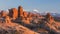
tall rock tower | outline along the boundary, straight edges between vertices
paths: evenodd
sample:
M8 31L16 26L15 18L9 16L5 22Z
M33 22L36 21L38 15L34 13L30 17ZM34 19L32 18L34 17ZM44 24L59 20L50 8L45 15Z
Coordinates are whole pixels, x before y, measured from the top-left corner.
M13 9L9 9L9 16L13 18L14 19L16 19L18 16L18 10L15 8L11 8Z
M20 5L18 8L18 17L23 16L23 9Z

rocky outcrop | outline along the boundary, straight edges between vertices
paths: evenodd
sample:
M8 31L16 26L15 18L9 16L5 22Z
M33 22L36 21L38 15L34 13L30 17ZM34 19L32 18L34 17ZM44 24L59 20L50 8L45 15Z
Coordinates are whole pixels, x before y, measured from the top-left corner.
M24 11L23 14L24 17L27 17L28 16L28 12Z
M48 13L46 15L40 15L39 13L26 12L26 11L23 11L23 8L21 6L18 7L18 10L16 8L9 9L9 14L7 15L3 12L0 13L0 16L1 16L0 21L1 23L0 23L0 32L1 32L1 34L7 33L7 34L60 34L60 22L56 22L54 19L53 16L50 15L50 13ZM1 21L2 21L2 22ZM35 32L34 31L35 31ZM38 32L38 33L37 33Z
M11 20L9 16L6 16L5 19L6 24L7 23L11 23Z
M46 19L49 23L53 23L54 22L54 18L49 14L51 13L47 13L46 18Z
M7 16L7 12L2 10L1 13L1 17L3 17Z
M38 33L33 31L19 24L15 23L0 23L0 34L40 34Z
M13 19L19 18L18 17L18 10L15 8L11 9L13 10Z
M22 6L19 6L18 9L18 17L24 16L23 15L23 10Z
M14 19L18 18L18 10L15 8L11 8L13 9L9 9L9 16L13 18Z

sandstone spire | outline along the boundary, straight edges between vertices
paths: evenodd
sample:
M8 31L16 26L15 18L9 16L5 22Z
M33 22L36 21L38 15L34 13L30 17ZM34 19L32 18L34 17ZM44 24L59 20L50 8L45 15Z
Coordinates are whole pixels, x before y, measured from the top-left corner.
M18 16L18 10L15 8L11 9L13 10L13 19L16 19Z
M20 5L18 8L18 17L23 16L23 9Z

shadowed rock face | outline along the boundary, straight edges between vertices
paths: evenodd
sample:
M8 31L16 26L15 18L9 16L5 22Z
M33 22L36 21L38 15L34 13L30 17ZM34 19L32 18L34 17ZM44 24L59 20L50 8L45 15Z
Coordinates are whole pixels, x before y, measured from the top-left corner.
M9 9L9 17L13 18L13 10L11 9Z
M52 16L51 17L50 13L48 13L44 16L39 14L40 13L35 13L23 11L23 10L22 6L19 6L17 10L16 8L9 9L9 14L3 17L0 17L0 23L1 21L0 26L0 31L2 34L6 33L11 34L60 34L60 22L56 22ZM5 15L4 12L3 15ZM2 16L2 13L1 14ZM35 32L34 33L34 31L35 31Z

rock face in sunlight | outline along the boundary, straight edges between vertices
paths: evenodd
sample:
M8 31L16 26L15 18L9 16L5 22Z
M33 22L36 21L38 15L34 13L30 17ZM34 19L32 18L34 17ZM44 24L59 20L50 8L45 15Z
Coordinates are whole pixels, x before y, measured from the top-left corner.
M9 9L9 14L8 12L6 13L3 11L0 12L0 34L60 34L60 22L54 20L54 17L50 15L52 14L48 13L45 15L40 15L40 14L35 12L35 13L24 11L22 6L19 6L18 9L14 8Z
M23 13L24 18L25 17L29 16L28 15L28 14L25 10Z
M37 33L23 26L16 23L11 23L13 22L9 23L0 23L0 34L40 34L38 33Z
M13 9L9 9L9 16L10 16L14 19L18 18L18 10L15 8L11 8Z
M19 18L18 17L18 10L15 8L11 9L13 10L13 19Z
M6 24L7 23L11 23L11 20L9 16L6 16L5 19Z

